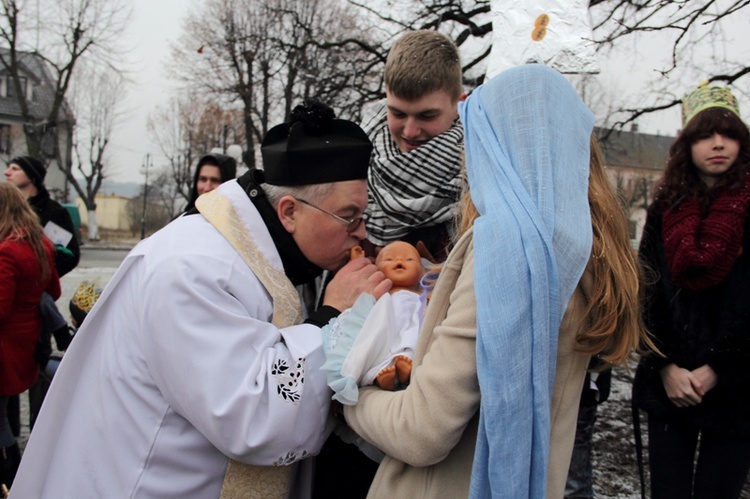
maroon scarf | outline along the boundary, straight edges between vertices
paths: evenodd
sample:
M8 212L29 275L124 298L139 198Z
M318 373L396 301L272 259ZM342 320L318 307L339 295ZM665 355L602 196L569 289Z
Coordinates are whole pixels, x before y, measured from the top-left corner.
M703 214L700 201L696 199L685 201L673 209L666 210L663 214L663 225L662 232L667 260L674 283L683 288L698 291L714 286L724 280L731 270L736 260L742 252L742 243L744 226L750 199L750 175L739 189L722 188L710 205L707 214Z

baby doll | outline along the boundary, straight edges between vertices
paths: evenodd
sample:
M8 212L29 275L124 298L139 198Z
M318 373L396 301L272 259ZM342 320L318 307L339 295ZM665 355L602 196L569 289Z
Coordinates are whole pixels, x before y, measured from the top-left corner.
M401 293L415 293L419 295L421 290L420 281L424 271L418 251L414 246L405 242L397 241L387 245L381 250L376 259L376 265L394 285L389 292L392 296ZM376 376L375 384L384 389L393 390L407 385L409 380L412 366L412 359L409 354L413 355L416 337L401 335L403 341L399 344L404 353L397 354L393 359L392 364L380 371ZM404 299L406 303L410 304L413 312L421 313L421 300L417 301L407 295Z
M356 404L359 386L365 386L373 383L384 389L394 390L405 387L408 383L411 371L411 365L424 306L424 299L420 284L420 280L424 271L419 253L415 247L408 243L397 241L384 247L377 256L375 263L393 283L391 290L377 301L370 295L362 295L353 306L323 328L324 347L328 361L322 368L328 371L329 385L335 392L334 399L346 404ZM352 250L352 258L365 256L360 248L356 247Z

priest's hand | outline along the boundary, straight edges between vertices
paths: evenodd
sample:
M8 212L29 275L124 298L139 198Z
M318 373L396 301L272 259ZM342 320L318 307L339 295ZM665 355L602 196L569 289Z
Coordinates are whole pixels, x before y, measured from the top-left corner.
M350 308L362 293L368 293L374 296L376 300L391 289L392 284L378 268L366 258L355 258L340 269L326 287L323 304L333 307L340 311Z

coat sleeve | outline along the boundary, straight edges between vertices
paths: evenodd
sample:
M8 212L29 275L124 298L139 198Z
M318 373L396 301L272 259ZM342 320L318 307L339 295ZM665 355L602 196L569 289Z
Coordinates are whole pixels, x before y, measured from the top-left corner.
M361 389L358 405L345 407L345 418L355 432L393 458L413 466L428 466L442 461L458 443L464 431L479 407L479 388L476 369L476 305L473 282L473 251L468 249L454 289L450 291L445 319L429 332L427 321L419 335L434 335L434 339L419 365L413 370L410 385L403 391L392 392L370 387ZM435 289L430 306L434 306L439 292Z
M55 263L55 251L51 244L47 249L48 259L51 273L47 287L45 291L55 300L59 299L61 295L61 286L59 277Z
M57 206L54 211L50 221L52 221L73 235L66 247L71 254L67 254L64 252L56 251L55 256L55 265L59 277L66 275L78 265L80 258L80 249L76 232L70 215L66 209L61 206Z
M733 311L733 320L725 322L721 334L709 349L707 364L711 367L721 380L750 380L750 370L747 362L750 357L750 318L750 306L743 309ZM745 291L743 296L747 297L750 290Z
M750 263L747 258L750 250L750 221L745 221L743 251L728 277L722 303L723 309L716 319L718 323L717 330L718 334L712 344L708 345L708 365L714 370L721 380L727 380L731 383L736 380L750 380L750 372L747 361L750 356L750 295Z
M321 365L324 359L319 327L305 324L279 329L269 322L273 310L270 298L255 276L238 256L217 252L217 256L204 256L200 259L178 257L160 261L158 267L147 270L143 288L145 298L136 300L144 305L140 317L146 354L150 371L164 398L176 412L185 418L219 450L231 458L251 464L266 465L288 464L318 452L326 435L325 429L331 397Z
M657 370L673 362L670 357L670 350L669 346L673 335L665 286L665 279L667 279L668 268L663 253L663 247L661 243L661 222L659 216L649 211L644 229L639 249L639 260L643 267L645 281L644 285L645 289L642 311L644 322L650 335L664 356L653 354L649 356L648 362L650 367Z
M6 321L12 312L14 303L19 270L13 257L12 249L6 244L0 250L0 323Z

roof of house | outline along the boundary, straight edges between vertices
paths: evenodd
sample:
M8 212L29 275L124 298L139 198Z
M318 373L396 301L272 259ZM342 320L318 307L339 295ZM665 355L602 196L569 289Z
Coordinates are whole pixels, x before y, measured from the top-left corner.
M674 141L675 137L647 134L634 131L625 131L596 128L595 132L600 139L606 164L609 166L638 168L662 171L666 162L669 148Z
M55 97L55 85L46 62L38 55L25 52L17 52L19 65L24 73L34 80L33 99L28 101L30 113L34 119L43 120L48 116ZM16 97L6 97L0 96L0 115L20 119L22 116L20 106ZM10 53L9 49L0 47L0 57L8 58ZM8 71L0 62L0 76L7 75ZM61 111L61 117L64 117L65 107Z

